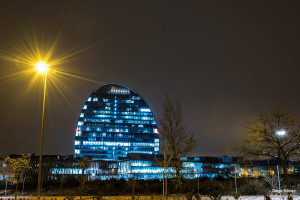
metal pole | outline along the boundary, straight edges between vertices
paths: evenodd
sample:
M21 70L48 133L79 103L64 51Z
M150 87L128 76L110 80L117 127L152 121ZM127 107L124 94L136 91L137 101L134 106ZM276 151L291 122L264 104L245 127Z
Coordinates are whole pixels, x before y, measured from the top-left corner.
M237 193L237 175L236 164L235 166L235 183L236 195Z
M40 199L41 189L41 182L42 166L43 149L43 143L44 131L44 127L45 111L46 95L46 84L47 76L47 72L45 73L44 86L44 93L43 104L42 121L41 134L40 149L39 166L38 177L38 181L37 194L37 198L38 200Z
M282 199L281 195L280 184L280 179L279 166L277 165L278 179L278 183L280 195L280 199Z
M198 188L198 196L199 194L199 173L197 168L197 176Z
M7 179L6 177L6 182L5 191L5 195L6 197L7 185Z

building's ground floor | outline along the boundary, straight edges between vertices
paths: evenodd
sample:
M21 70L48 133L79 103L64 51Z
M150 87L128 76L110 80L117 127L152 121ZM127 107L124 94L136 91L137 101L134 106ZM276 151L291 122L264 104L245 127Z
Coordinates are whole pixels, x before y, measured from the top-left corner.
M164 161L163 156L144 154L129 154L126 158L119 161L76 159L71 156L43 156L43 162L42 175L44 180L61 179L71 176L75 178L81 177L82 175L86 176L89 180L123 179L127 180L133 178L136 180L146 180L157 179L162 180L164 176L170 178L176 175L176 171L171 162ZM234 176L241 177L257 177L269 174L282 173L279 163L273 160L267 160L245 161L241 158L237 157L184 157L180 159L180 161L182 168L180 172L184 178L190 179L207 177L210 178L221 177L225 178ZM38 168L38 156L29 156L31 168L23 172L21 176L29 181L37 180ZM0 162L0 180L7 180L14 183L16 180L15 174L4 161L3 158ZM294 161L289 163L288 168L288 172L291 174L299 174L300 164Z

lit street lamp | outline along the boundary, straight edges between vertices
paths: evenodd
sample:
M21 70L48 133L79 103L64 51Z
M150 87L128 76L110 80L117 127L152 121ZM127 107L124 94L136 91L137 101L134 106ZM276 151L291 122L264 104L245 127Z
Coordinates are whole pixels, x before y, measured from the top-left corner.
M285 136L286 135L286 131L284 130L278 130L280 131L276 131L276 134L279 136Z
M278 187L280 194L280 198L281 200L281 195L280 180L280 176L279 167L277 164L277 168L278 178L277 176L278 180ZM280 137L282 137L286 135L286 131L284 130L280 130L276 131L276 134Z
M40 199L41 187L41 181L42 165L43 147L44 128L44 126L45 110L46 92L46 83L47 77L48 65L45 63L47 62L39 61L35 66L37 71L42 74L44 74L44 90L43 103L42 120L41 134L40 149L39 165L38 176L38 181L37 194L37 198Z

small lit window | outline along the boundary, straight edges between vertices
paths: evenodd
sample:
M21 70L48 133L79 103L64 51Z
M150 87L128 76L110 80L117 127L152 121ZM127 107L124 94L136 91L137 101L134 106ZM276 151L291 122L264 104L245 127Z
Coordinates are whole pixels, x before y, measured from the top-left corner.
M81 112L80 117L84 117L84 113L82 113Z
M84 104L83 109L87 109L87 105L85 105Z
M97 96L96 98L93 98L94 103L95 102L99 101L98 100Z
M80 150L75 150L75 154L80 154Z
M82 132L80 131L76 131L76 136L81 136Z
M143 112L150 112L152 111L148 108L141 108L140 111Z
M91 97L89 97L87 101L91 101Z
M75 145L80 145L80 141L75 141Z
M82 126L83 124L83 122L82 121L78 121L78 126Z

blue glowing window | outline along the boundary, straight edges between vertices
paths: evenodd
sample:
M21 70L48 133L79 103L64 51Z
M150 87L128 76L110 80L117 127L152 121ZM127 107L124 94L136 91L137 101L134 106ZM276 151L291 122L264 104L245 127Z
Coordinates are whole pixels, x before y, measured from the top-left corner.
M153 114L151 110L140 96L136 92L118 85L107 84L96 89L87 99L78 119L81 123L76 131L76 137L74 142L75 150L80 150L75 152L75 157L84 157L86 156L101 159L115 160L121 157L125 157L127 153L139 153L156 154L158 153L159 145L158 131Z
M148 108L141 108L140 111L143 112L150 112L152 111Z
M82 132L77 130L76 132L76 136L81 136Z

